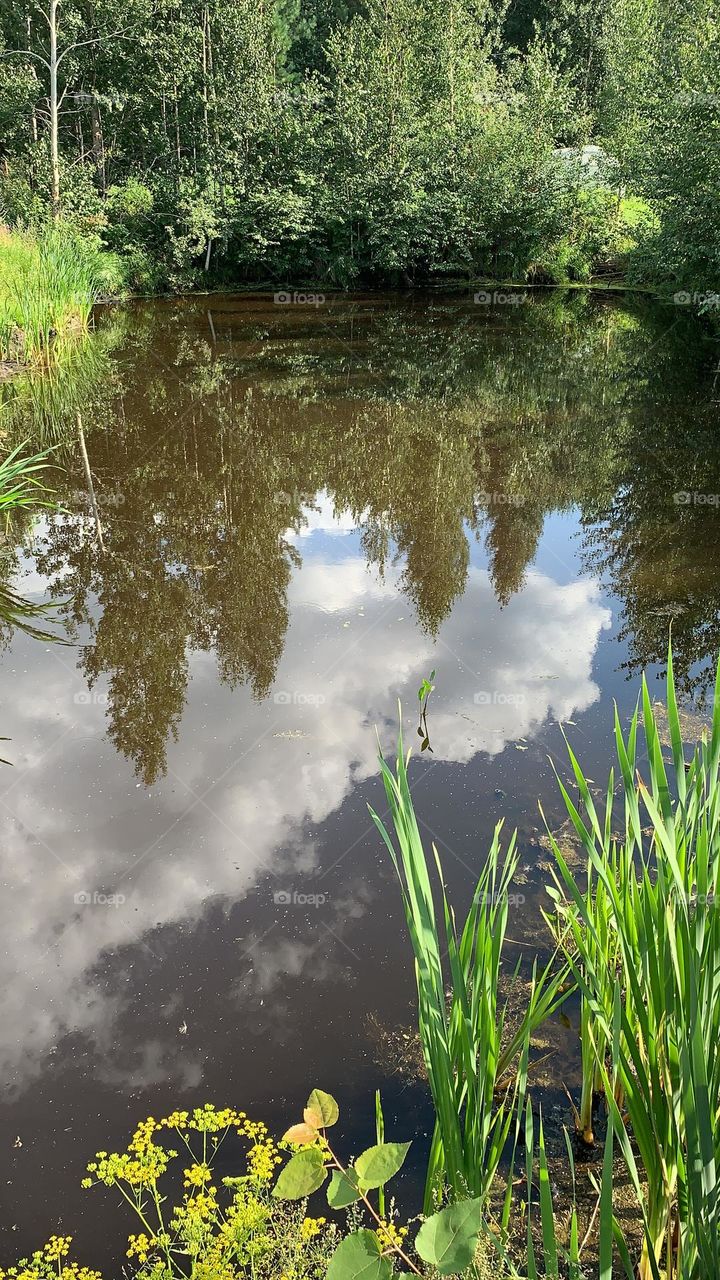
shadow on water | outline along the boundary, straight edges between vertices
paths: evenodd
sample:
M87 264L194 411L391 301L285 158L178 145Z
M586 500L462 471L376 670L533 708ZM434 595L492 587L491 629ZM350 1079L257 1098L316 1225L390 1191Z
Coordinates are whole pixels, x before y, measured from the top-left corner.
M416 1138L418 1177L429 1119L423 1082L391 1074L386 1054L413 1019L413 981L396 888L366 814L379 797L373 726L391 749L397 697L414 716L420 679L436 668L430 727L434 754L412 765L422 831L437 842L459 907L470 892L490 830L502 815L518 828L523 860L510 934L513 959L547 946L539 921L546 872L536 799L560 822L549 756L562 769L561 725L568 725L591 777L602 783L610 753L612 697L627 714L640 667L662 668L671 619L678 680L686 699L701 700L720 640L720 456L716 443L718 344L679 309L577 292L534 294L515 307L416 295L330 299L324 306L278 305L261 296L195 298L101 310L87 351L51 379L25 377L0 388L3 439L56 447L56 511L12 522L0 555L2 590L40 610L52 599L66 646L45 644L44 624L7 610L2 619L3 725L19 757L2 799L6 830L1 908L8 953L2 969L0 1127L9 1140L9 1225L0 1242L14 1253L38 1244L37 1203L28 1192L41 1183L49 1230L75 1231L91 1263L113 1259L114 1218L75 1192L88 1155L121 1144L137 1116L208 1098L252 1109L280 1129L315 1083L338 1093L344 1114L368 1122L373 1089L381 1082L392 1136ZM555 1058L542 1083L560 1118L577 1079L576 1028L556 1024L550 1037Z

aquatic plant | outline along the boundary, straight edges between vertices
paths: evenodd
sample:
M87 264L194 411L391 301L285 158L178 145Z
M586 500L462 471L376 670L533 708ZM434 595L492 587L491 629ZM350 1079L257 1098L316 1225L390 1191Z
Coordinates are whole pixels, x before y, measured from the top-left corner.
M28 442L24 442L12 450L0 464L0 516L4 515L6 532L13 511L34 509L52 506L52 491L47 488L39 476L48 468L49 451L23 456L22 452ZM0 584L0 623L11 629L18 629L35 638L44 641L59 641L60 637L37 624L48 620L48 614L57 607L54 602L37 603L23 598L12 587Z
M594 896L605 895L617 945L612 954L618 975L608 969L608 954L598 927L595 903L581 892L555 840L558 929L567 929L566 954L591 1015L589 1026L610 1115L641 1208L645 1239L637 1275L643 1280L673 1275L678 1280L696 1280L720 1273L720 918L716 900L720 884L720 665L717 676L712 726L686 761L670 649L667 676L667 719L673 764L667 771L657 716L644 678L642 686L642 722L648 766L647 782L638 773L638 708L625 736L616 713L615 738L622 779L625 822L624 853L608 860L605 832L600 829L587 782L573 759L582 812L561 787L569 815L586 849L597 883ZM608 986L613 988L612 1006L608 1008Z
M47 499L48 491L40 478L40 473L47 469L49 452L41 452L23 456L23 452L28 442L24 440L0 462L0 516L4 515L6 528L11 511L20 508L50 505Z
M58 227L38 234L0 232L0 359L13 359L23 364L47 359L52 349L70 334L87 328L94 303L103 289L119 287L119 272L115 260L90 241L79 236L68 227Z
M421 752L428 750L432 753L427 722L427 711L429 698L434 689L435 670L432 669L429 679L424 677L418 691L418 700L420 704L419 722L417 732L422 740L421 747Z
M534 963L526 1008L513 1031L507 1031L506 1011L498 995L508 914L508 898L518 859L514 833L503 856L500 849L501 822L497 826L462 929L457 929L455 915L446 894L440 858L433 844L443 925L438 922L427 858L411 798L401 729L394 775L381 755L380 765L397 845L374 809L369 810L390 854L400 882L404 909L414 955L418 997L418 1023L436 1116L425 1190L425 1212L429 1211L447 1184L453 1200L475 1195L485 1204L511 1131L516 1110L523 1097L526 1072L526 1046L530 1035L564 1001L567 970L552 960L540 973ZM447 971L442 963L447 953Z
M593 1001L602 1003L607 1021L601 1025L593 1018L593 1004L581 988L580 1030L582 1085L579 1111L575 1112L577 1129L586 1145L594 1144L593 1110L596 1097L603 1093L602 1066L609 1051L609 1041L603 1027L611 1024L620 959L619 954L620 943L611 900L603 879L595 875L592 857L588 852L586 867L585 914L593 926L584 930L584 946L592 956L596 983ZM611 769L606 795L604 815L598 815L586 781L570 746L566 744L577 786L591 822L590 832L597 845L613 883L620 885L627 881L632 865L632 840L618 842L612 836L615 777ZM542 912L559 946L569 949L577 961L578 953L572 943L573 929L577 923L576 912L569 921L564 893L555 884L546 890L555 903L555 913ZM559 851L558 841L546 823L548 838L554 853ZM587 851L590 833L583 827L580 835ZM574 809L564 786L559 782L565 801Z
M522 1280L538 1280L539 1276L558 1277L560 1260L563 1264L569 1280L581 1280L586 1273L581 1266L583 1252L590 1233L589 1228L582 1242L580 1238L576 1191L575 1164L572 1148L566 1130L564 1134L572 1179L572 1193L565 1244L560 1237L547 1157L543 1121L540 1113L538 1140L538 1213L534 1209L535 1175L534 1171L535 1129L531 1103L529 1098L526 1105L525 1131L527 1205L527 1261L522 1273ZM612 1208L613 1133L610 1127L606 1136L601 1182L598 1188L599 1238L599 1261L598 1280L611 1280L613 1240L615 1225ZM539 1243L535 1242L533 1229L539 1218ZM509 1268L514 1278L521 1275L508 1259Z

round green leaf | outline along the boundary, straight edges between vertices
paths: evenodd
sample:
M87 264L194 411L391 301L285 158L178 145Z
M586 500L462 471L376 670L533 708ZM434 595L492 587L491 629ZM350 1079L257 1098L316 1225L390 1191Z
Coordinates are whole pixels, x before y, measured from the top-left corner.
M355 1163L355 1171L363 1190L382 1186L398 1172L404 1162L410 1143L384 1143L369 1148L358 1157Z
M311 1093L305 1108L304 1117L306 1122L313 1124L317 1129L330 1127L336 1123L339 1117L339 1110L337 1102L331 1095L319 1089L314 1089Z
M447 1207L427 1219L416 1236L415 1247L422 1260L434 1265L442 1275L449 1275L465 1270L473 1260L482 1223L481 1200L475 1199L460 1202Z
M328 1205L335 1209L342 1209L358 1200L360 1196L357 1184L357 1177L352 1169L345 1173L335 1170L332 1175L327 1192Z
M392 1280L392 1264L388 1259L381 1256L379 1243L374 1232L367 1230L361 1230L346 1237L331 1258L325 1280Z
M293 1156L281 1172L273 1191L273 1197L292 1200L305 1198L320 1187L325 1180L326 1172L322 1152L317 1148L306 1148Z

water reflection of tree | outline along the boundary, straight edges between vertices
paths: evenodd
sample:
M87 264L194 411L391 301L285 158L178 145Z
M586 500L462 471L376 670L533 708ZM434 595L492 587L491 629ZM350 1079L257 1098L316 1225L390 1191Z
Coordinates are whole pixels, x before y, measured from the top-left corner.
M586 564L591 571L605 576L625 605L620 637L628 644L627 670L630 676L652 664L665 665L668 629L671 622L676 675L686 695L703 690L712 675L720 647L720 506L720 455L717 448L717 406L707 399L698 403L697 388L690 399L660 405L639 424L631 450L625 455L617 493L589 513L595 523L587 529Z
M698 353L662 341L662 315L640 316L619 306L595 307L579 294L567 308L555 297L493 319L470 306L398 307L384 314L347 306L337 319L317 317L241 322L217 315L209 332L200 307L138 307L122 315L123 337L103 377L81 388L88 449L103 525L104 550L93 533L72 423L73 396L64 399L54 435L64 441L68 478L61 497L74 517L51 524L41 546L39 568L54 577L54 593L67 599L66 616L73 633L88 628L79 663L89 681L109 679L109 734L148 783L165 769L167 738L176 732L184 706L190 650L215 650L221 680L249 686L256 698L265 697L273 682L287 627L287 589L296 552L286 531L303 527L303 509L324 488L340 513L350 513L361 527L364 553L382 572L393 554L402 562L402 585L427 630L435 632L465 587L469 536L484 536L496 595L505 604L523 583L548 511L576 506L605 520L610 540L590 550L627 602L628 622L641 652L654 652L650 636L666 634L666 617L648 622L633 546L650 535L647 524L660 479L653 480L651 459L636 458L638 429L649 431L659 395L673 403L679 377L686 378L688 417L698 394ZM706 540L707 512L675 509L657 517L668 550L678 518L687 526L657 573L657 596L666 604L685 539ZM688 649L705 643L715 587L708 572L705 595L696 587L697 620L686 601ZM620 476L635 497L628 506L613 499ZM36 409L22 417L15 405L16 431L26 431ZM43 407L44 431L54 416Z
M182 429L139 440L133 431L108 441L89 441L104 529L105 552L92 536L88 516L79 516L87 535L79 538L77 521L61 522L49 528L38 561L40 570L53 576L56 591L69 599L68 620L75 634L86 626L90 639L81 652L80 665L90 685L105 675L108 679L109 733L116 746L133 760L139 773L148 784L165 769L167 738L175 734L185 704L189 650L200 649L216 651L220 678L231 685L247 681L256 697L265 697L273 681L287 626L286 593L293 551L285 538L287 507L277 499L274 461L269 469L238 421L235 434L203 432L200 405L186 416ZM92 443L102 446L93 456Z

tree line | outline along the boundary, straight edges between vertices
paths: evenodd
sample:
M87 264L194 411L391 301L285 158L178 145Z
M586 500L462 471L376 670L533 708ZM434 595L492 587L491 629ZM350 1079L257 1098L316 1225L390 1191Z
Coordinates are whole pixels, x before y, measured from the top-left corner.
M709 294L720 279L720 24L713 0L442 0L125 0L122 7L105 0L0 0L0 220L14 227L65 218L118 255L126 281L135 289L188 288L203 282L314 282L336 287L485 276L546 281L588 278L599 271Z

